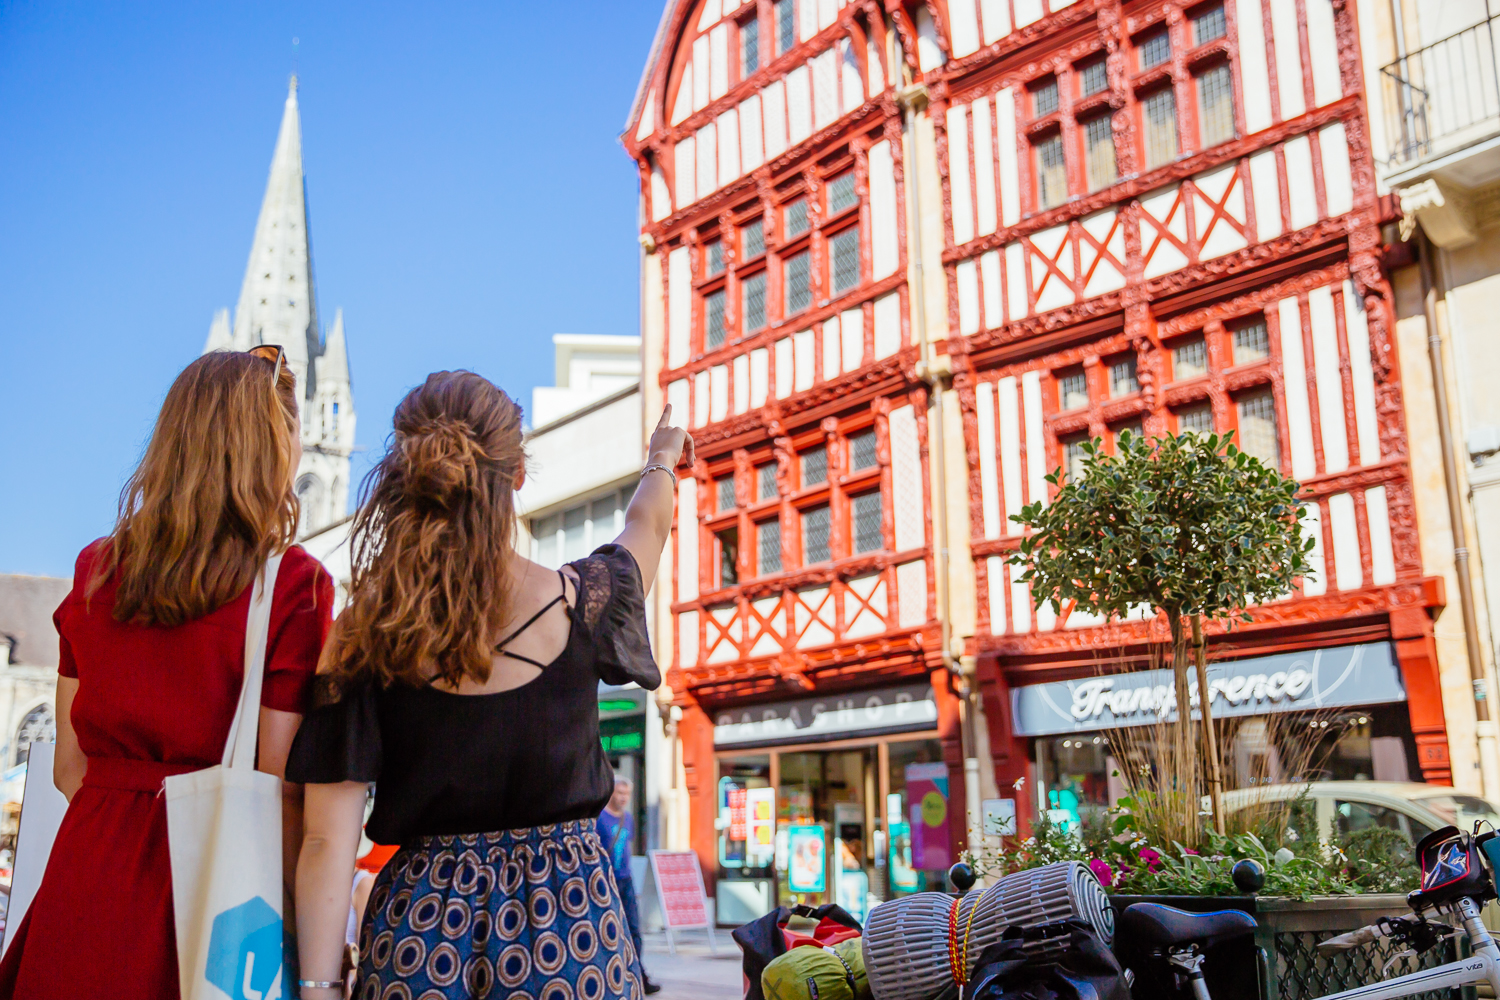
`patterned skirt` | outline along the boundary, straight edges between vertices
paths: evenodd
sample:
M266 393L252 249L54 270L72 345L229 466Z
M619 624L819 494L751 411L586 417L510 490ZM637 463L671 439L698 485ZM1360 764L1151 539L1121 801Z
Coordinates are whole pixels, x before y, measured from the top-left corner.
M355 996L359 1000L456 1000L470 997L503 1000L641 1000L641 972L607 854L600 845L593 819L473 835L426 837L402 847L383 868L372 890L360 936L360 961Z

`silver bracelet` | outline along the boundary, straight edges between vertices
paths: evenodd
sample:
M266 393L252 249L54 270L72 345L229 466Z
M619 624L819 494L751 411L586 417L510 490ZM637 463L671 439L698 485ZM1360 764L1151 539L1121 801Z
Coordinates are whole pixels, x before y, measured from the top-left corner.
M344 984L338 981L328 981L298 980L298 988L325 988L329 989L342 987Z
M641 477L644 478L646 474L654 470L659 470L668 474L672 479L675 487L678 481L678 477L675 471L660 463L650 463L641 472Z

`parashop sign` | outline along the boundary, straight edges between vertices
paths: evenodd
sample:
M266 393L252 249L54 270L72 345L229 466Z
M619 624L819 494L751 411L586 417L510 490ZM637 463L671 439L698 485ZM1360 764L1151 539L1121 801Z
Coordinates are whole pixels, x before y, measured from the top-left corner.
M1212 712L1215 718L1257 715L1405 701L1406 694L1390 643L1373 643L1266 656L1209 664L1207 670ZM1019 736L1043 736L1154 724L1177 719L1177 705L1171 669L1157 669L1021 687L1012 691L1013 733ZM1190 670L1189 692L1192 706L1199 705L1198 685Z
M937 710L931 685L907 685L896 687L843 693L722 711L715 715L714 740L716 746L814 741L849 735L931 729L937 724Z

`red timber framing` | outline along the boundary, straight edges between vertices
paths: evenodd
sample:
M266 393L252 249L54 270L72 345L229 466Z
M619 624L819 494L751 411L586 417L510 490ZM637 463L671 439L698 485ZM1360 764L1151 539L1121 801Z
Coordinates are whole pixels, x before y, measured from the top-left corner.
M1255 623L1209 637L1220 659L1385 639L1395 644L1424 778L1451 779L1431 619L1445 602L1440 578L1422 578L1395 343L1393 295L1382 261L1381 214L1367 134L1354 7L1342 0L1117 3L1072 3L927 76L943 182L951 362L964 416L979 623L974 640L999 787L1028 776L1028 741L1011 737L1010 692L1015 686L1145 666L1148 644L1167 640L1163 621L1090 622L1038 608L1004 563L1020 542L1006 516L1050 490L1040 476L1067 462L1070 441L1101 436L1109 449L1122 426L1162 435L1193 426L1231 432L1303 482L1324 571L1286 600L1254 609ZM1177 154L1154 166L1146 134L1147 98L1165 89L1174 95ZM1200 120L1206 74L1225 66L1233 83L1233 129L1211 135ZM1082 120L1109 116L1117 181L1092 184ZM1067 200L1044 208L1039 147L1060 135ZM1330 18L1338 52L1312 50L1307 8L1319 2ZM1171 56L1147 66L1143 47L1164 30ZM1102 58L1107 76L1102 88L1085 94L1084 70ZM1250 94L1259 121L1247 123L1246 75L1269 95ZM1272 15L1282 4L1295 10L1295 36ZM1238 22L1250 10L1264 15L1253 25ZM1017 795L1023 812L1035 796Z
M665 326L661 353L645 365L692 430L698 460L679 486L679 510L673 534L673 656L664 678L683 714L679 727L689 798L690 840L710 881L716 871L714 719L722 710L927 679L933 685L942 749L955 775L962 774L958 705L941 662L936 616L927 437L928 386L918 377L908 309L905 156L893 53L905 52L906 73L916 72L914 10L867 1L795 0L790 46L772 0L671 3L623 143L639 164L643 206L642 244L663 259L661 296ZM746 74L745 26L753 20L759 40L754 70ZM954 781L954 807L963 810L961 781Z

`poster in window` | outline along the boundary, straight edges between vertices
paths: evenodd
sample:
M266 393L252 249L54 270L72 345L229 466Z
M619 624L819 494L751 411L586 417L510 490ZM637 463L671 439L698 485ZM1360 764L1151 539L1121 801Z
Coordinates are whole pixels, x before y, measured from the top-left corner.
M746 822L748 838L746 865L753 868L761 868L771 866L774 857L775 811L775 789L768 787L748 789L746 793Z
M826 832L821 825L800 825L791 827L789 831L789 850L788 889L794 893L824 893L827 888Z
M911 831L913 867L925 871L944 870L952 864L949 824L949 778L947 765L942 763L915 763L905 767L906 791Z

